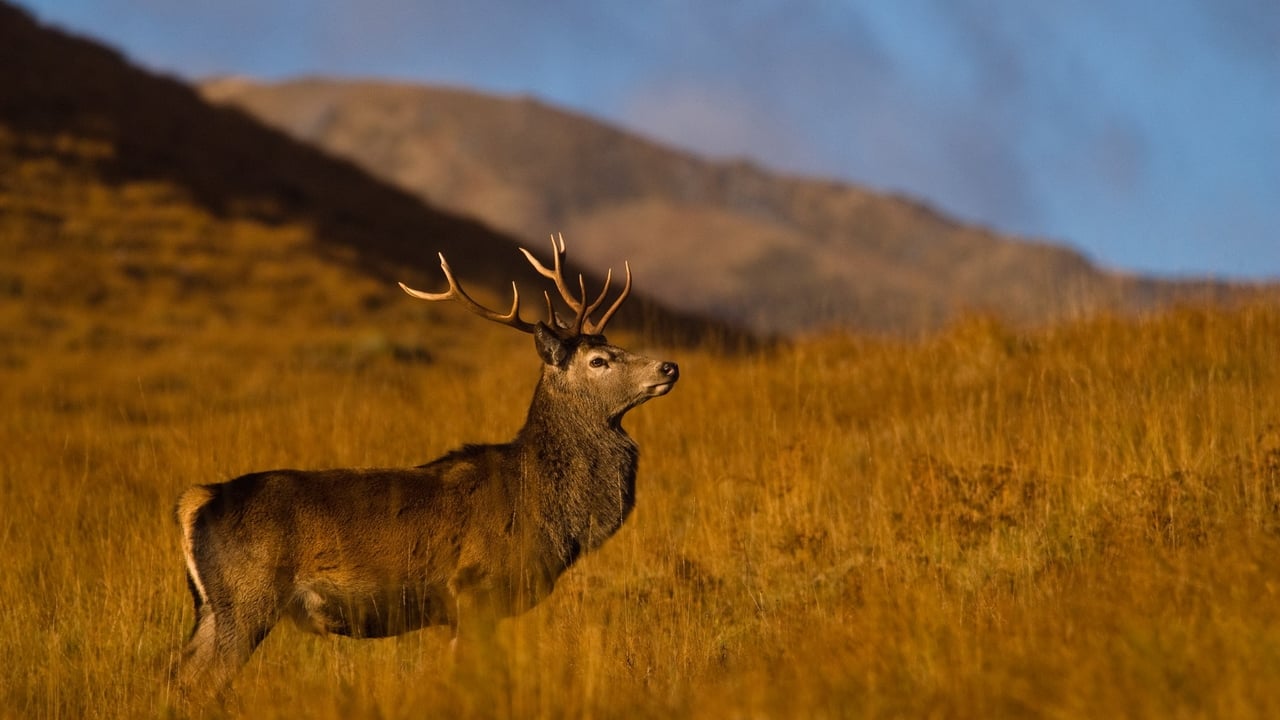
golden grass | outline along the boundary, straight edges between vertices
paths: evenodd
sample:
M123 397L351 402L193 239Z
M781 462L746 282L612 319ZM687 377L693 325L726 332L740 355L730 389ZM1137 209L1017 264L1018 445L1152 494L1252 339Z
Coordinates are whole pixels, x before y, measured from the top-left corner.
M227 717L448 717L1278 717L1280 709L1280 308L1256 305L1221 311L1183 309L1144 320L1099 319L1022 333L978 317L918 343L831 337L750 355L654 351L680 361L684 378L673 393L633 412L627 425L643 447L636 513L615 538L568 573L548 602L500 627L505 656L489 677L455 679L445 670L447 637L438 629L375 642L314 638L283 624L237 677ZM0 191L0 252L19 261L0 268L0 678L0 717L131 718L165 715L171 697L166 672L193 621L171 505L183 487L268 468L415 464L467 441L505 441L521 424L538 368L529 340L453 309L413 302L316 254L308 228L212 217L163 184L106 185L69 165L103 150L68 143L70 160L9 159L0 171L21 180Z
M932 339L911 343L832 338L736 359L701 350L678 353L685 376L675 393L635 411L628 424L643 447L638 509L616 538L567 574L548 603L502 626L506 672L457 683L445 672L447 637L437 629L379 642L313 638L286 625L276 629L238 678L228 715L250 717L406 717L468 715L511 717L823 716L1276 717L1280 706L1280 310L1255 307L1219 312L1186 309L1144 321L1095 320L1026 335L977 319ZM170 694L164 671L192 623L170 503L183 486L277 466L401 465L425 461L463 441L507 439L521 423L538 362L522 336L481 327L438 362L409 363L348 327L318 360L314 332L274 332L273 351L254 354L243 329L189 347L171 337L154 353L120 345L24 356L4 369L0 588L3 709L13 717L144 717L162 713Z

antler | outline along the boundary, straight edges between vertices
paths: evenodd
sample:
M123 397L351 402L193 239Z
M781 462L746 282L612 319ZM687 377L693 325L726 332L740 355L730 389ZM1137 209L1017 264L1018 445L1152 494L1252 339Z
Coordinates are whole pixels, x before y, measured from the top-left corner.
M406 293L414 297L430 301L458 300L465 307L481 317L516 329L528 333L534 333L535 325L522 321L519 317L519 293L515 282L512 283L513 291L513 303L510 311L504 314L485 308L471 298L456 281L442 253L439 253L441 266L449 285L448 291L441 293L430 293L412 289L400 281L399 285Z
M538 273L553 280L564 301L576 314L573 325L566 325L559 322L551 308L550 296L546 294L549 316L563 329L571 330L576 334L601 334L606 325L629 295L631 289L632 277L628 262L624 264L626 271L626 282L620 294L598 322L591 321L590 316L604 303L612 278L612 269L608 271L603 288L599 296L592 302L588 304L584 276L578 274L579 297L575 297L563 276L562 260L565 253L565 245L562 235L551 236L553 255L553 269L548 269L541 263L526 249L519 248Z
M575 334L601 334L605 326L630 294L632 279L629 263L625 263L626 281L621 292L599 321L591 322L590 317L605 301L612 279L612 270L608 271L601 294L588 304L584 276L578 275L579 297L576 297L565 281L563 275L562 260L565 253L563 236L551 236L554 261L552 269L548 269L524 248L519 248L538 273L554 281L563 300L576 314L572 325L562 322L555 313L549 293L544 293L549 322L562 330L570 330ZM411 296L430 301L456 300L469 310L482 317L527 333L533 333L536 325L522 321L519 317L520 303L518 288L513 281L513 305L505 315L485 308L470 297L459 285L442 253L439 253L441 265L450 289L442 293L429 293L413 289L401 282L400 287Z

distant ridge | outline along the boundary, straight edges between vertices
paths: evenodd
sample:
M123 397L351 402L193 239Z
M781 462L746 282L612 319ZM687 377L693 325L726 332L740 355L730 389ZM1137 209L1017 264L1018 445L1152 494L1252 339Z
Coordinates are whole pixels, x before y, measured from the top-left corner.
M777 175L746 162L714 162L656 144L591 119L524 98L501 98L463 90L374 82L310 78L270 84L229 77L203 84L206 97L242 108L304 141L314 143L439 206L473 216L514 235L529 237L560 229L573 238L582 260L599 272L613 257L630 257L660 299L766 332L800 332L832 327L912 333L939 327L964 312L993 313L1013 322L1038 324L1103 310L1138 311L1177 301L1222 298L1234 289L1223 283L1162 281L1106 272L1075 251L1046 243L1015 238L956 222L918 202L834 182Z
M156 181L178 188L200 206L223 218L244 218L269 224L297 223L313 229L314 252L380 280L390 293L399 293L393 281L401 279L429 288L440 286L438 252L444 252L462 280L474 289L508 297L513 278L534 298L544 286L517 251L516 240L477 221L425 205L418 197L378 180L348 161L337 159L265 125L240 110L210 105L190 85L136 68L119 53L90 40L40 26L26 11L0 2L0 127L6 150L17 159L54 155L109 183ZM721 324L670 310L643 297L649 278L640 277L636 296L613 325L646 328L672 338L690 338L727 329ZM91 158L58 149L88 143L105 148ZM546 254L547 242L542 238L531 249ZM59 208L58 213L75 213L74 208Z

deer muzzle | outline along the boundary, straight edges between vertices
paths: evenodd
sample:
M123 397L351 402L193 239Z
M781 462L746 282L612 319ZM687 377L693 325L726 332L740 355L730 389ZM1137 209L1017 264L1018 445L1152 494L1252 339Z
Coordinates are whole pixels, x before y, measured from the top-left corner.
M679 377L679 369L677 364L673 362L662 362L656 367L656 372L660 379L658 381L645 386L646 393L647 397L656 397L664 395L672 389Z

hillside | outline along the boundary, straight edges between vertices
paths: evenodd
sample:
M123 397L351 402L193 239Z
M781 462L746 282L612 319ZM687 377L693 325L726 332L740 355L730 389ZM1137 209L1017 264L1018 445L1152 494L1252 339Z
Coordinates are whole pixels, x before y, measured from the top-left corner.
M7 292L6 312L40 312L63 306L104 323L143 327L147 318L129 316L143 306L184 314L175 308L212 309L229 318L259 317L264 322L353 316L388 305L405 306L395 279L431 289L442 286L436 253L445 252L462 281L487 300L501 302L517 279L528 297L540 295L543 284L518 253L515 239L476 222L426 206L420 199L373 178L355 166L300 143L236 110L211 106L186 84L137 69L118 53L87 40L41 27L23 11L0 3L0 248L7 259L1 281ZM620 328L645 329L671 339L696 337L720 327L666 309L644 298L646 278L639 276L636 297L614 323ZM462 314L410 302L417 316L455 318ZM545 238L531 247L545 255Z
M207 98L239 107L305 141L312 142L437 205L464 213L521 238L561 231L574 238L583 260L599 272L618 256L632 257L633 267L654 279L650 289L662 300L768 332L793 332L833 326L879 331L919 331L939 327L966 311L993 312L1018 323L1036 323L1103 310L1140 310L1173 300L1221 296L1228 289L1211 283L1160 282L1105 272L1074 251L957 223L916 202L837 183L777 175L745 162L714 162L647 141L601 123L524 98L499 98L462 90L367 82L303 79L270 85L231 77L204 84Z
M641 448L634 514L600 550L584 555L537 608L500 624L491 671L458 673L446 626L373 641L310 635L285 622L267 636L211 717L273 719L862 717L1280 718L1280 306L1262 302L1231 307L1185 307L1136 319L1109 315L1032 329L974 316L919 340L840 333L726 353L710 343L672 349L684 377L673 392L629 413L626 426ZM506 235L446 214L230 110L211 110L186 86L133 69L116 52L35 26L26 15L0 3L0 509L0 718L178 718L170 670L194 621L173 507L183 488L274 467L409 466L467 443L508 439L524 419L538 366L527 338L449 306L412 301L393 287L394 277L439 286L432 244L441 242L485 299L495 299L508 266L523 266ZM641 303L621 341L639 346L664 327L710 330Z

